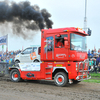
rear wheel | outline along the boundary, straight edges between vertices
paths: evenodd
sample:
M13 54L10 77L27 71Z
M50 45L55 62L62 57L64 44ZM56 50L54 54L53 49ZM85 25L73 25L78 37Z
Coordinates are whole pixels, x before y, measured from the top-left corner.
M10 73L10 77L11 81L16 82L17 82L21 81L20 72L16 69L12 69Z
M35 61L34 59L34 62L38 62L40 61L36 59Z
M62 87L66 85L68 82L68 78L66 73L62 72L58 72L54 77L54 81L57 86L62 86Z

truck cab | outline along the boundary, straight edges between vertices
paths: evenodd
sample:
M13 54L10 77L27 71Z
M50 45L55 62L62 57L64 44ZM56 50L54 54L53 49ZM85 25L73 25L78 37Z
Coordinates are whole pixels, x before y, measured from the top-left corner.
M85 61L83 60L87 59L87 49L86 38L87 34L82 30L77 28L63 28L59 29L56 29L42 30L42 35L41 52L42 52L41 55L41 61ZM58 43L62 38L62 43L64 45L60 47L59 48Z
M15 63L24 63L28 62L29 63L36 62L40 62L40 57L39 50L40 46L31 46L33 47L29 47L25 49L20 53L17 55L16 54L15 60L14 58Z

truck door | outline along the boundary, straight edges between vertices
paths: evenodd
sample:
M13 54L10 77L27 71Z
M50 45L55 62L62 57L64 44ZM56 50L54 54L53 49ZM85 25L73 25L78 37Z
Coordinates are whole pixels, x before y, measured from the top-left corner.
M32 52L32 47L28 48L27 48L21 53L20 57L20 61L23 62L31 62L30 55Z
M68 48L65 48L65 46L64 42L65 44L64 40L65 42L64 37L68 38L68 35L66 34L62 35L58 34L59 35L55 35L55 41L54 52L54 56L55 60L60 60L58 61L62 60L63 60L63 61L68 59Z
M45 41L43 42L45 42L44 51L44 58L47 60L54 60L54 40L53 36L48 36L50 37L46 37Z
M32 50L31 55L30 53L30 58L32 62L36 59L37 59L37 49L38 51L37 47L33 47Z

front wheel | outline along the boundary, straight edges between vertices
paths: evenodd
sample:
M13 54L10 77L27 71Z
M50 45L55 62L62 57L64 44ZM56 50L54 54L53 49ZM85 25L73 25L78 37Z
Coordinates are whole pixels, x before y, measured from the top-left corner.
M16 69L12 69L10 73L10 77L11 81L16 82L17 82L21 81L20 72Z
M58 72L54 77L54 81L57 86L61 86L61 87L65 86L68 82L68 78L66 73L62 72Z

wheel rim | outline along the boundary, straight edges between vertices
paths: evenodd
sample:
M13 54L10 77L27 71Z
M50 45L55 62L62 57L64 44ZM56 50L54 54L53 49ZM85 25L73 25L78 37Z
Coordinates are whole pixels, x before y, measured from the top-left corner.
M58 79L59 82L62 82L62 78L60 76Z
M17 72L13 72L12 74L12 78L14 81L18 80L18 73Z
M15 74L14 77L17 78L18 78L18 74Z
M56 83L59 85L62 85L64 82L64 76L60 75L58 75L56 79Z

